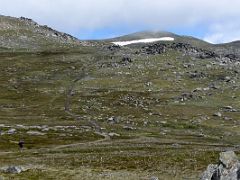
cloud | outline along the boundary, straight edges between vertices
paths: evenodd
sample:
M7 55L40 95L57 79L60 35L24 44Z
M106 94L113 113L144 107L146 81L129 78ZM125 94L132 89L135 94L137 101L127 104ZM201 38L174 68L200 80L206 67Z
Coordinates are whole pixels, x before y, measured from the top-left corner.
M166 30L179 27L184 28L196 27L204 25L210 30L212 29L211 24L215 24L223 19L227 22L234 25L234 27L239 27L240 22L231 20L240 18L240 12L239 10L240 4L239 0L217 0L170 0L166 1L160 0L40 0L36 1L32 0L0 0L0 13L3 14L13 16L24 16L32 18L42 24L47 24L59 30L75 34L85 31L89 31L94 32L100 29L112 29L121 27L121 29L130 29L134 32L143 29L161 30L160 29ZM215 38L205 38L207 39L221 41L221 37L220 32L216 31ZM214 35L213 29L211 32L207 32L209 37ZM226 32L222 30L223 35L224 37ZM230 29L236 31L238 29Z
M204 38L204 40L213 43L218 43L229 42L233 41L240 40L240 30L239 32L240 27L240 23L234 23L238 21L236 20L235 22L229 21L231 22L227 22L217 23L210 26L210 30L209 31Z

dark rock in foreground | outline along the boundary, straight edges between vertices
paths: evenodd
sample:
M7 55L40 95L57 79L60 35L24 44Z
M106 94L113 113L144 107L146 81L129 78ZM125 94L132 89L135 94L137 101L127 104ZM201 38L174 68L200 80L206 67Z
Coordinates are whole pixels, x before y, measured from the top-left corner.
M202 175L200 179L203 180L240 180L240 163L237 156L236 155L233 151L227 151L229 152L224 152L220 153L219 163L218 165L214 164L210 164L207 168L207 169Z

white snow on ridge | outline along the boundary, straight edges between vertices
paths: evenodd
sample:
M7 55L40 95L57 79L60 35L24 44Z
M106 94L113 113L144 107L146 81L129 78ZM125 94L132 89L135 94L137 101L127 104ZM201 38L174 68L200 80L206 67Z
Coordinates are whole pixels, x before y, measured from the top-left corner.
M123 46L131 44L142 43L149 43L159 41L174 41L174 38L170 37L164 37L160 38L156 38L142 39L129 41L125 41L113 42L112 43L116 45Z

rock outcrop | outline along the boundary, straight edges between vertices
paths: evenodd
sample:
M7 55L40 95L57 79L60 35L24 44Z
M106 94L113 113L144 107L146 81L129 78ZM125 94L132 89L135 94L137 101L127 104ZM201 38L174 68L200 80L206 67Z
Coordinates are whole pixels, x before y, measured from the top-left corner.
M162 43L154 43L156 44L152 44L144 46L143 46L140 52L140 53L150 55L155 55L164 53L168 50L174 50L182 53L189 56L202 59L209 59L211 58L220 60L239 61L240 59L240 57L234 54L219 54L213 51L195 47L190 44L182 43L172 43L168 44Z
M240 163L237 156L236 155L233 151L227 151L229 152L224 152L220 153L219 164L210 164L207 168L207 169L202 175L200 179L203 180L240 180Z

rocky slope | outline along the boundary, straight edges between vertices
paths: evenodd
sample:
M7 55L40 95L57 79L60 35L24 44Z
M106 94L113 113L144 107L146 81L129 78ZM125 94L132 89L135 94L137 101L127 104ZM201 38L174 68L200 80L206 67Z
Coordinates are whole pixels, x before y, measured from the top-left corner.
M0 16L0 49L3 50L27 51L41 51L55 49L72 48L76 46L80 46L81 42L76 38L68 34L60 32L46 26L41 26L31 19L25 18L24 17L16 18L5 16Z
M117 38L118 41L173 36L174 41L168 42L138 43L125 46L117 46L111 43L114 39L88 42L91 46L82 47L82 43L72 37L38 25L30 20L4 17L10 29L2 30L2 47L12 51L24 47L21 53L0 52L0 179L70 179L114 179L198 179L207 166L218 159L219 152L231 150L239 154L240 130L240 70L239 54L233 52L238 51L238 42L220 45L213 45L194 38L170 34L145 32ZM26 53L27 48L33 51L44 51L48 48L57 50L64 47L62 52ZM229 171L222 166L227 162L223 160L221 164L212 166L213 174L218 169L224 172ZM17 143L21 140L25 141L24 148L20 155ZM65 52L64 49L80 48L81 51ZM16 29L23 29L20 34L16 34ZM21 39L22 34L26 35L26 40ZM22 26L15 26L18 22ZM226 49L231 47L233 51Z

